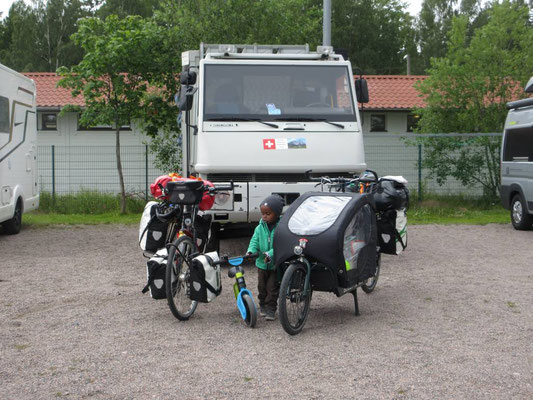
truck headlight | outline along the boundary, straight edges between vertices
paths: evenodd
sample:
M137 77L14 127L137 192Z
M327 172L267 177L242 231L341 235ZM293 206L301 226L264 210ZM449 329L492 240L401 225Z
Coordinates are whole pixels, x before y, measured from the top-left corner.
M215 195L215 204L220 205L224 205L230 200L231 194L228 192L220 192Z

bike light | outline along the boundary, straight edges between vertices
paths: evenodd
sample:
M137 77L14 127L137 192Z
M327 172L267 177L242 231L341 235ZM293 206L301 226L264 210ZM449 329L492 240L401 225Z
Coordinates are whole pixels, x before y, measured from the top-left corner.
M302 247L297 245L297 246L294 247L294 254L298 256L302 255L303 251L303 248Z

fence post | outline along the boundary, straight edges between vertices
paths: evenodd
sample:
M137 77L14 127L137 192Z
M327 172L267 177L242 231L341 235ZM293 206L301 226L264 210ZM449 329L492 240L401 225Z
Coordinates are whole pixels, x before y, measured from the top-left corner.
M54 205L55 203L55 145L52 145L52 169L52 201Z
M147 203L148 199L148 145L145 145L145 200Z
M418 201L421 202L422 200L422 145L418 143Z

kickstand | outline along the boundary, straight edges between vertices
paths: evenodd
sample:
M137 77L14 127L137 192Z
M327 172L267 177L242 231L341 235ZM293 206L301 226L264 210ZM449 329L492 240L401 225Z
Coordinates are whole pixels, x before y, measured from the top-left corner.
M357 289L355 289L352 293L354 299L355 311L355 316L360 316L358 302L357 293Z

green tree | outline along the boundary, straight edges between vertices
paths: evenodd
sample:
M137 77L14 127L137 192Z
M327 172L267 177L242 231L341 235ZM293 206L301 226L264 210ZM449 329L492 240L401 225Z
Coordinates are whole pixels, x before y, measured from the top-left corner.
M19 0L13 4L7 17L1 22L0 35L0 56L3 63L18 71L47 71L52 72L62 65L70 66L80 61L82 56L81 49L73 44L69 37L77 30L77 20L91 14L85 0L33 0L31 6L26 4L23 0Z
M422 4L421 10L417 19L418 45L420 48L420 60L422 70L427 70L431 64L431 58L436 57L444 57L446 54L446 45L448 38L448 34L451 28L452 22L452 18L459 13L454 8L458 0L424 0ZM471 6L465 5L465 9L472 10Z
M129 15L137 15L146 18L151 17L154 11L159 8L160 0L104 0L96 13L97 16L103 19L110 15L116 15L120 18L123 18Z
M78 32L73 35L74 43L84 49L84 57L80 63L70 68L62 67L58 71L62 77L59 83L60 86L72 89L72 96L84 95L85 107L81 109L80 124L87 126L94 125L111 125L115 129L116 145L116 158L121 194L121 212L126 212L126 194L121 160L120 143L120 128L147 114L146 96L149 91L157 92L157 88L149 89L147 78L158 71L154 68L164 50L159 44L162 33L160 28L151 22L136 16L120 19L112 15L104 20L89 18L81 21ZM71 111L73 107L67 107L62 112Z
M11 6L7 16L2 22L3 28L0 52L0 61L11 68L18 71L27 71L38 70L41 64L41 60L35 56L39 51L35 26L37 26L37 18L31 6L29 6L22 0L18 0Z
M505 0L500 4L494 3L488 14L488 23L475 31L470 41L468 35L468 16L454 17L446 57L433 59L428 78L419 86L420 93L426 97L426 108L417 111L421 115L418 131L426 133L440 132L473 133L502 132L506 114L506 103L520 96L533 68L533 30L530 23L528 7ZM499 187L499 138L483 137L469 137L462 139L443 139L426 142L426 165L439 182L443 183L450 176L459 180L465 185L480 183L487 195L495 196Z
M307 42L315 46L320 43L321 35L321 9L316 6L309 0L188 0L176 1L164 0L160 11L155 13L155 18L158 23L169 28L168 34L180 39L175 42L179 46L175 50L178 54L185 50L198 49L201 42L207 43L262 44L301 44Z
M413 42L414 33L412 27L412 18L405 10L405 5L399 1L371 0L344 0L332 2L332 45L336 48L342 48L346 50L353 65L358 67L368 74L402 74L406 72L406 63L404 59L407 54L417 53Z

